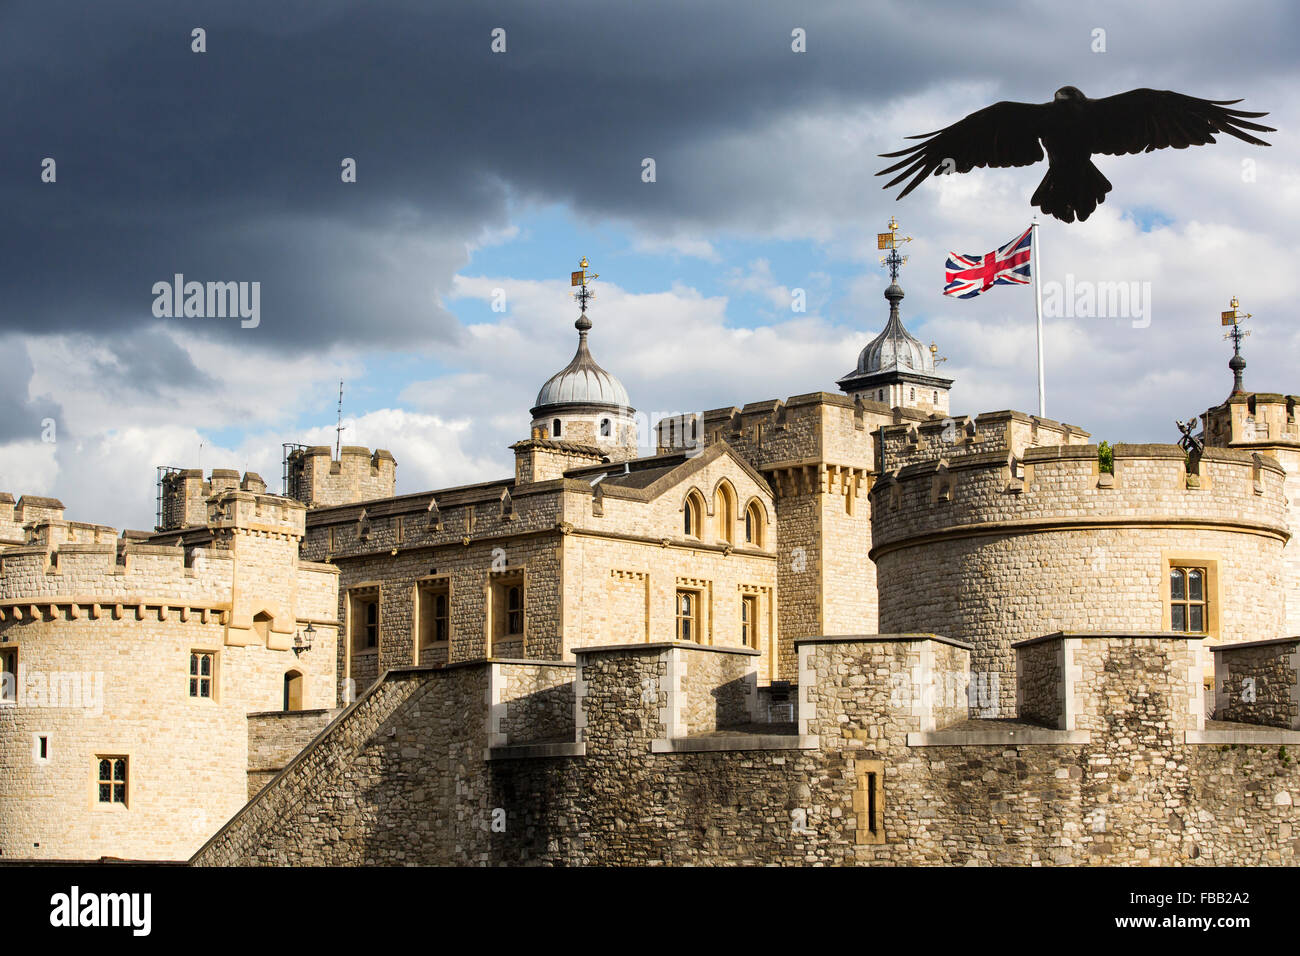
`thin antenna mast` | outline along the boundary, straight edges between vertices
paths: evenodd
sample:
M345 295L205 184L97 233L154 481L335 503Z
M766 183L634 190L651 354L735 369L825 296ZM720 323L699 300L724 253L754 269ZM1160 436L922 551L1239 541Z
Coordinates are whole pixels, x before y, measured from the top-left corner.
M343 429L342 420L343 386L343 380L340 380L338 404L338 412L336 428L336 441L335 458L339 459L341 455L341 433Z

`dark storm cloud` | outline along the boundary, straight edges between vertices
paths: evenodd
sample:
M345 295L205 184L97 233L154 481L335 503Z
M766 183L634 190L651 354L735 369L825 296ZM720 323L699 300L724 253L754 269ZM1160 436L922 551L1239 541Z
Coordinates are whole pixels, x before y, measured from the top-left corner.
M96 359L91 363L95 371L94 380L98 388L112 392L124 386L149 397L161 397L169 391L195 389L211 389L217 386L216 381L196 366L188 353L162 332L163 325L157 324L102 338L100 344L109 351L105 357Z
M1062 11L970 17L967 4L830 4L810 11L788 3L457 3L229 2L182 5L157 0L100 8L50 2L11 4L0 11L0 81L5 89L0 194L8 219L0 241L4 287L0 331L109 331L151 322L152 284L182 272L189 280L262 282L261 324L255 335L230 320L188 320L197 335L233 336L250 347L319 347L338 342L380 346L451 340L460 327L436 302L483 229L504 226L510 197L569 203L581 213L620 217L649 230L745 224L796 170L771 168L764 158L691 151L718 136L759 129L805 109L876 102L952 79L997 81L1002 95L1041 101L1065 81L1100 96L1126 86L1113 75L1140 65L1122 49L1141 44L1150 84L1160 86L1210 59L1235 34L1257 37L1250 56L1234 58L1233 91L1207 90L1205 95L1242 95L1242 79L1285 59L1296 13L1260 11L1180 19L1175 37L1159 17L1125 5L1115 15ZM875 189L873 156L845 172L844 191ZM1080 55L1093 26L1110 27L1110 59ZM659 183L648 191L638 177L645 155L659 162ZM59 162L56 186L39 182L39 161L49 155ZM339 183L341 158L357 158L359 184ZM791 55L790 30L807 29L809 54ZM508 53L490 53L490 30L507 29ZM193 26L206 27L208 53L189 51ZM888 143L908 131L881 131Z
M0 337L0 352L5 358L5 373L0 376L0 445L12 442L29 442L44 438L57 440L63 425L61 411L55 403L43 398L31 399L28 394L28 384L32 376L33 367L25 347L14 336ZM52 420L55 426L52 434L47 428L47 423Z

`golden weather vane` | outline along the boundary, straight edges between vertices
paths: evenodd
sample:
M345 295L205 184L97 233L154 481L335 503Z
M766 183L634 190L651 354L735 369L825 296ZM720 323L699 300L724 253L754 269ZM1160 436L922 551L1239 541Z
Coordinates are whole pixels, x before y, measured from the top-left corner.
M932 341L928 347L930 352L931 352L933 363L936 367L941 363L947 361L947 357L938 357L938 347L936 342Z
M1229 362L1229 368L1234 372L1234 383L1233 394L1244 393L1242 373L1247 364L1240 354L1240 344L1242 339L1250 335L1250 331L1243 331L1240 326L1242 322L1251 317L1251 313L1240 313L1239 308L1239 300L1234 296L1230 302L1230 310L1221 312L1221 324L1225 326L1231 326L1230 332L1224 334L1224 338L1232 340L1234 348L1233 358Z
M891 281L896 281L900 267L906 263L908 257L898 254L898 243L913 241L911 236L902 237L898 236L898 224L892 215L888 225L889 232L877 234L878 240L878 249L889 250L888 254L879 260L890 269Z
M578 287L578 291L569 294L577 299L584 314L588 300L595 297L595 292L587 287L590 282L598 278L598 274L594 273L588 274L587 270L590 264L586 256L580 259L580 269L571 273L571 286Z

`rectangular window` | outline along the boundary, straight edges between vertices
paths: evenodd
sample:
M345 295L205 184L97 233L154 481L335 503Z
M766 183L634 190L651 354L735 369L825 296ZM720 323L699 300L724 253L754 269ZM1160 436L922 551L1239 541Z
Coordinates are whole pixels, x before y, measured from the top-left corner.
M128 772L128 760L127 756L101 755L96 758L97 770L97 789L98 803L105 805L121 804L125 806L127 802Z
M14 647L0 649L0 704L15 704L17 700L18 649Z
M420 644L425 647L445 643L449 640L449 586L444 582L440 584L421 587L419 594L419 622Z
M1206 633L1208 618L1207 579L1206 569L1197 567L1171 567L1170 572L1170 629L1177 632Z
M216 663L216 655L210 652L192 651L190 658L189 687L189 696L193 698L209 699L213 698Z
M677 623L676 634L677 640L699 642L699 592L679 589L676 593L676 619Z
M352 647L355 652L364 652L378 650L380 613L378 588L371 588L352 596L350 622Z
M491 611L490 632L493 644L493 654L498 656L519 655L524 654L524 638L526 627L525 598L525 579L521 571L492 576L490 588Z
M757 595L742 595L741 612L742 643L746 647L758 649L758 634L759 612L758 599Z

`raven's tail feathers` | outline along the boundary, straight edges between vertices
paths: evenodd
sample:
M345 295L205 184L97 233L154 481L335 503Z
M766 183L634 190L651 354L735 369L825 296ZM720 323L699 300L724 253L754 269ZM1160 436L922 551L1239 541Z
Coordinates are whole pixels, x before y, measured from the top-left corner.
M1049 165L1047 172L1031 199L1031 204L1038 207L1046 214L1051 215L1065 222L1073 222L1076 217L1081 221L1086 221L1112 188L1111 183L1089 159L1081 165Z

